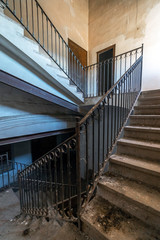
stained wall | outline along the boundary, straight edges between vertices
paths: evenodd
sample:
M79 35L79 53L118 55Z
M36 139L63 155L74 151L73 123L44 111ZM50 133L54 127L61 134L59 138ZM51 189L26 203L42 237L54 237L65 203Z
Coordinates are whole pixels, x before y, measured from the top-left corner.
M58 30L65 40L68 41L68 37L69 38L86 50L88 50L88 0L46 0L40 0L38 1Z
M160 0L93 0L89 0L89 63L91 64L96 62L97 58L97 52L110 46L116 43L116 55L140 46L144 42L144 55L143 76L143 80L142 89L145 90L160 88L160 71L159 64L160 42Z

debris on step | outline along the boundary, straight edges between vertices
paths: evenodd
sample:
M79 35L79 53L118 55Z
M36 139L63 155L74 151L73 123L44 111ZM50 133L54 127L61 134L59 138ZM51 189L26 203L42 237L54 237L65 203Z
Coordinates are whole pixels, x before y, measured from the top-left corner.
M91 238L95 240L103 239L112 240L122 239L125 240L160 240L160 232L151 227L135 217L127 213L121 209L112 204L106 200L99 196L96 196L87 206L85 212L81 215L82 225L82 230Z

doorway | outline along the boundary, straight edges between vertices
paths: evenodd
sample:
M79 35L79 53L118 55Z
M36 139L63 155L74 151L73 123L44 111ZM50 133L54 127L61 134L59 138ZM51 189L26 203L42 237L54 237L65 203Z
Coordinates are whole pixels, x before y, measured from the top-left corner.
M113 45L109 47L102 50L98 52L97 53L97 60L99 68L98 73L98 81L99 95L105 94L114 84L114 65L115 49L115 45Z

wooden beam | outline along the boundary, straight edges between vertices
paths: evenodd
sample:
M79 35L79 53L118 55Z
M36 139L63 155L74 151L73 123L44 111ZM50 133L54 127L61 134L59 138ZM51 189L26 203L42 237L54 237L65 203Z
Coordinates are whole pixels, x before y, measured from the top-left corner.
M63 99L55 95L48 92L33 85L24 81L23 80L12 75L8 73L1 70L0 71L0 82L4 84L8 85L15 88L33 95L46 100L47 101L55 104L62 107L78 113L79 112L79 108L78 106Z

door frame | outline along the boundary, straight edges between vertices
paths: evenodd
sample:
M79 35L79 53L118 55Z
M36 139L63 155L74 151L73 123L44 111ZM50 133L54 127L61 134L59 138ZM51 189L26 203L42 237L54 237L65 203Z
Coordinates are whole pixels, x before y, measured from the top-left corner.
M115 53L116 45L115 43L114 45L112 45L108 47L97 52L97 63L99 63L99 54L100 54L107 51L111 49L113 49L113 57L115 57Z
M113 66L113 79L110 80L113 81L112 83L111 81L111 86L115 85L114 84L114 76L115 64L115 52L116 44L115 44L113 45L112 45L108 47L97 52L97 63L99 63L99 56L100 54L110 50L111 49L113 49L113 59L114 57ZM98 83L99 89L100 92L100 82Z

